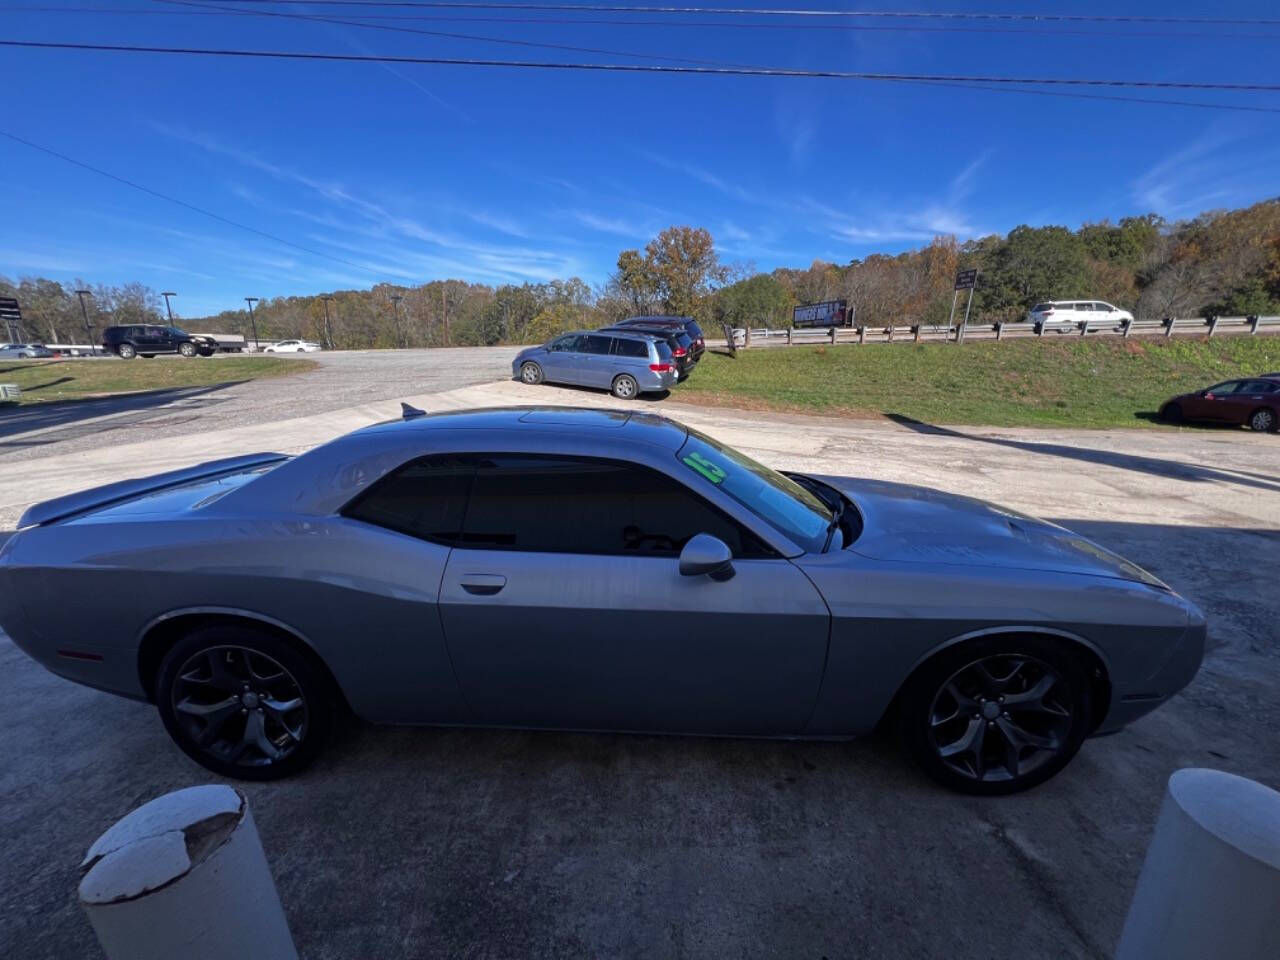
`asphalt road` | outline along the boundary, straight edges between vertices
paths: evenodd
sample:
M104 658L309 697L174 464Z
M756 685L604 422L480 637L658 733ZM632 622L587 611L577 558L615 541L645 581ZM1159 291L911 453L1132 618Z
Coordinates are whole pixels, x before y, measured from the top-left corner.
M81 401L31 405L0 411L0 458L7 462L99 448L103 444L122 445L154 439L283 420L305 413L314 414L375 402L446 391L510 376L510 363L520 347L446 348L428 350L320 352L303 356L318 363L318 369L294 376ZM221 356L191 360L175 357L158 357L151 361L94 360L85 362L217 363Z
M917 774L889 742L805 743L517 732L353 727L315 767L291 782L241 786L248 794L298 946L305 958L532 957L999 957L1106 958L1114 948L1168 774L1182 766L1211 766L1280 785L1280 594L1280 439L1224 430L1116 431L981 430L914 424L855 423L648 403L644 409L667 409L776 466L904 479L997 499L1058 520L1147 566L1204 608L1210 619L1210 652L1197 680L1173 702L1116 736L1090 742L1063 775L1027 795L985 801L943 793ZM74 901L78 861L98 833L138 804L169 790L215 779L170 746L153 709L67 683L43 671L0 637L0 826L8 839L0 867L0 955L38 959L97 955L92 934ZM41 479L36 461L9 471L36 484L103 482L125 462L140 470L169 456L224 455L274 425L107 450L47 457L58 469ZM594 393L500 383L435 395L441 408L512 401L610 403ZM291 421L289 431L308 444L379 413L378 405Z

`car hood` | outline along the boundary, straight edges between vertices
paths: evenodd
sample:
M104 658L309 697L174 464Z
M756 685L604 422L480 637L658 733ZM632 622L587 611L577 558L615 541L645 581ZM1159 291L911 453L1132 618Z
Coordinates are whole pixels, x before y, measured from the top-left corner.
M1037 570L1118 578L1168 589L1158 578L1132 563L1064 527L980 500L909 485L853 478L821 476L815 478L839 490L853 502L863 516L863 532L848 549L853 553L876 560Z

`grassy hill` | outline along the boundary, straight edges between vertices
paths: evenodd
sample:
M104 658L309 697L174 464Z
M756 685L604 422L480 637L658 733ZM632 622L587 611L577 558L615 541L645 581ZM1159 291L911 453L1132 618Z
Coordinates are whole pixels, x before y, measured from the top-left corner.
M673 392L677 401L857 417L898 415L933 423L1010 426L1151 426L1161 403L1174 394L1200 388L1228 378L1280 370L1280 337L1263 336L1204 339L1108 339L1059 341L1025 340L955 344L888 344L759 348L739 352L737 359L709 352L692 377Z

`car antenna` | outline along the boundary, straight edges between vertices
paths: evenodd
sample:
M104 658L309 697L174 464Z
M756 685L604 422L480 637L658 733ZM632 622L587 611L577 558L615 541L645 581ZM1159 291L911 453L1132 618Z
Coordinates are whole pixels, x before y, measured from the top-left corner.
M426 415L426 411L415 407L405 402L401 402L402 414L403 419L410 419Z

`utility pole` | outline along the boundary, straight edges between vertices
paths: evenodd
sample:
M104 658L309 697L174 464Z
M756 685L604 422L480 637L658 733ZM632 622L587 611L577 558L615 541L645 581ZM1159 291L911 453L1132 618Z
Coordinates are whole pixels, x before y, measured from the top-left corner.
M388 298L393 302L393 306L395 315L396 333L396 344L397 348L403 347L402 338L400 312L400 303L403 298L402 295L394 294Z
M329 302L334 298L330 295L324 295L321 298L324 303L325 315L325 327L327 344L327 348L331 350L335 348L334 347L330 323Z
M446 346L449 344L449 325L447 309L447 281L442 281L441 291L442 297L442 318L444 342Z
M254 304L261 298L253 297L245 297L249 310L254 343L253 352L259 352L260 345L256 328L256 319L254 313Z
M87 313L87 308L84 299L86 295L92 296L91 291L82 289L75 291L78 296L82 310L82 315L84 320L87 342L91 356L96 353L90 322Z
M161 294L165 299L166 309L168 316L169 324L173 326L173 317L170 302L170 298L177 295L175 292L162 292Z

